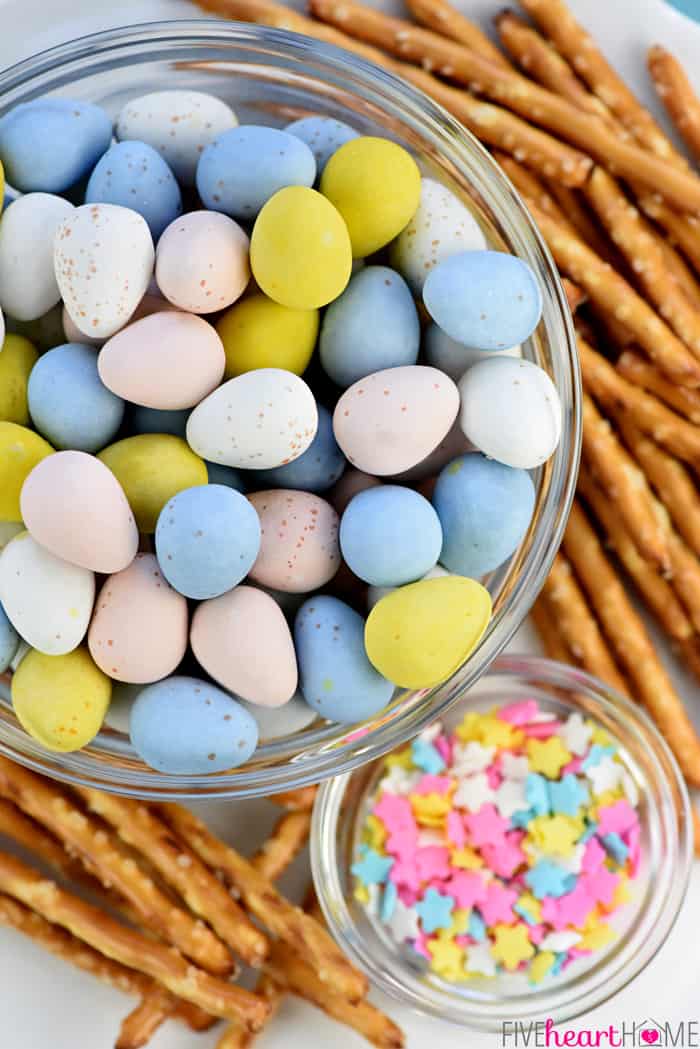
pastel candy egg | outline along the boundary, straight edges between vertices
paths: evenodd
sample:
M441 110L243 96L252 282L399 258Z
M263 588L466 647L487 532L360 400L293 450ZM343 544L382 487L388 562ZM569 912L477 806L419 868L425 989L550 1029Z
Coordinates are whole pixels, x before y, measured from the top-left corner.
M258 557L250 572L250 579L272 589L295 593L305 593L325 585L336 573L341 562L338 541L338 517L330 504L315 494L291 490L271 490L254 493L248 496L260 519L261 531L261 545Z
M190 409L168 410L161 410L150 408L140 405L133 405L129 407L128 420L128 428L134 434L168 434L185 439L187 420L190 414Z
M361 379L345 391L337 403L333 419L336 438L347 459L357 468L370 474L381 476L396 474L409 469L427 457L447 434L456 418L459 407L459 393L453 381L434 368L412 365L380 371Z
M225 102L207 93L188 90L167 90L145 94L126 103L120 112L116 124L116 137L120 140L137 140L149 144L163 157L179 182L188 185L194 184L197 165L204 149L222 133L237 125L237 118L234 112Z
M159 410L182 410L195 406L217 387L223 377L225 361L223 347L215 329L202 318L192 314L165 310L129 324L105 343L97 360L100 379L107 389L131 402Z
M530 361L502 357L481 362L469 370L460 381L461 406L460 421L462 429L469 440L486 455L510 466L531 469L542 465L553 453L559 443L562 423L562 409L557 391L548 373Z
M38 360L29 376L28 391L29 408L35 428L57 448L95 452L104 447L117 434L124 415L124 402L103 383L98 373L98 360L93 350L87 346L70 343L50 350Z
M14 107L0 121L0 156L7 180L14 188L24 193L35 191L61 193L86 175L109 146L112 134L112 126L108 115L100 108L90 103L75 101L63 98L40 98Z
M258 368L276 367L301 375L309 364L315 346L319 325L318 310L297 310L281 305L261 293L246 297L233 305L217 323L217 331L222 341L226 357L226 378L230 378Z
M136 554L138 537L133 515L123 490L114 474L96 457L80 451L60 451L46 458L34 468L25 481L21 495L22 517L34 539L58 557L84 568L103 573L117 572L128 565Z
M342 515L352 498L360 492L376 487L382 483L379 479L354 468L345 470L343 475L328 496L330 501L338 514Z
M155 241L167 225L180 215L182 210L182 200L180 190L171 170L161 155L147 143L136 141L121 141L110 147L94 168L87 185L85 196L85 203L109 203L131 208L143 216Z
M316 433L318 422L316 402L307 384L299 377L282 369L266 368L246 373L226 382L201 402L192 412L187 422L187 439L190 446L197 454L210 461L239 468L271 468L280 466L297 458L309 447Z
M394 586L374 586L370 585L367 591L367 608L369 612L383 598L398 588ZM451 574L440 565L437 564L420 578L424 579L442 578Z
M7 670L16 654L19 647L20 641L19 635L14 628L3 608L2 604L0 604L0 674Z
M88 646L95 664L112 679L139 684L155 682L172 673L182 661L187 647L188 612L186 599L170 587L164 578L154 555L143 553L137 555L127 568L106 578L95 604L95 611L88 631Z
M260 546L260 524L257 514L245 496L229 487L208 484L181 491L166 503L158 518L155 535L156 552L164 575L173 587L187 597L200 600L217 597L236 586L248 573L258 554Z
M416 307L409 288L399 274L385 266L367 266L354 275L342 295L327 308L322 324L319 346L321 364L330 378L341 387L346 387L373 372L388 368L415 364L420 346L420 328Z
M206 601L199 605L193 617L190 637L192 649L198 661L211 677L237 696L262 706L279 707L290 700L297 688L297 663L291 635L286 619L275 601L264 592L254 587L240 586L215 599Z
M250 278L248 237L237 223L226 216L213 211L194 211L183 216L169 225L159 239L156 256L156 280L164 297L181 309L195 313L208 314L228 307L240 297Z
M439 477L433 495L433 504L442 525L443 539L440 561L450 571L462 575L480 577L498 567L513 553L525 535L534 511L535 491L531 478L525 471L511 468L477 453L470 453L459 458L444 468Z
M147 292L143 297L130 317L125 319L122 328L128 323L132 323L154 313L166 310L174 310L178 308L161 296ZM106 340L105 338L95 338L80 331L71 318L64 306L62 312L62 322L66 341L75 342L99 348L103 346Z
M64 561L39 544L27 531L13 539L4 549L0 558L0 596L6 615L20 636L33 648L52 656L65 654L75 649L85 636L93 609L95 582L93 572Z
M379 672L400 687L412 689L428 688L440 684L461 666L476 647L488 624L491 613L491 599L487 590L476 581L459 576L448 576L409 584L393 591L378 602L368 616L365 628L365 644L369 660Z
M473 349L491 351L508 349L526 340L538 325L542 309L542 294L534 273L527 264L515 256L495 251L468 251L448 257L430 271L423 288L423 301L431 317L450 337Z
M321 405L317 405L318 417L318 428L314 439L305 452L292 462L274 469L255 471L251 477L251 487L264 488L276 487L297 489L313 492L322 492L328 489L339 479L346 465L346 461L338 446L333 432L332 417L328 410Z
M383 485L360 493L351 500L341 519L339 536L341 552L345 561L354 574L368 583L378 586L398 586L418 579L437 563L442 543L442 532L437 515L428 501L411 489L393 485Z
M251 268L257 284L269 298L293 309L308 310L316 309L332 301L345 289L351 274L352 252L348 230L340 214L326 198L314 190L299 186L282 189L267 202L257 217L251 238L250 254Z
M37 360L37 351L31 342L21 336L11 334L4 336L4 341L0 342L0 420L26 426L29 421L29 414L27 398L27 387L30 373Z
M359 133L347 124L334 118L319 115L315 116L304 117L289 124L284 130L305 142L314 155L317 172L320 174L333 153L346 142L357 137Z
M25 730L49 750L61 752L75 751L87 745L99 732L109 705L112 687L109 678L96 667L86 649L82 647L66 654L53 656L32 650L25 656L12 679L12 701L15 714Z
M42 438L31 430L13 423L0 421L0 521L17 522L23 520L20 508L20 492L27 476L40 461L53 453L54 449Z
M345 220L351 238L353 258L362 258L378 251L398 235L414 215L419 205L421 179L419 169L410 154L402 147L384 138L361 136L348 141L336 151L325 166L320 183L321 192L333 203Z
M67 310L76 326L86 334L107 338L120 329L130 318L146 291L152 274L154 258L153 242L146 222L137 212L113 204L88 204L78 208L58 227L54 247L54 262L57 281Z
M243 473L231 467L221 465L216 463L206 462L206 466L209 484L213 484L224 485L242 493L246 492L248 488L247 482L244 478Z
M56 231L63 221L75 211L73 205L60 197L46 193L31 193L16 199L4 212L0 226L0 305L7 314L20 321L32 321L41 317L59 302L61 295L54 270L54 240Z
M443 371L457 383L467 369L493 356L503 356L520 357L522 352L520 344L503 351L484 351L471 349L451 338L433 322L426 330L424 336L424 350L427 363Z
M415 466L392 477L393 482L403 484L428 481L436 476L439 471L448 463L458 456L468 451L473 451L474 447L465 436L457 418L446 435L429 455Z
M374 716L391 701L394 690L393 685L376 671L367 658L364 642L364 621L358 613L336 597L318 596L309 599L302 605L295 619L294 636L299 666L300 688L307 703L324 718L343 723L354 723Z
M292 736L302 731L314 722L318 716L305 701L298 691L288 702L281 707L266 707L240 700L240 705L251 714L257 724L260 742Z
M206 484L208 480L206 465L182 439L168 434L141 434L121 440L103 450L98 458L110 469L123 488L140 532L151 533L155 531L157 519L164 505L176 494L186 488Z
M248 760L256 748L258 735L256 721L242 706L220 689L202 680L184 676L173 676L147 687L140 692L131 710L130 721L130 737L134 748L145 763L161 772L180 775L204 775L237 767Z
M428 273L441 261L451 256L462 252L486 249L487 245L483 232L470 210L447 187L430 178L423 178L421 184L420 202L417 210L408 224L399 235L391 249L391 263L404 277L416 295L420 297Z

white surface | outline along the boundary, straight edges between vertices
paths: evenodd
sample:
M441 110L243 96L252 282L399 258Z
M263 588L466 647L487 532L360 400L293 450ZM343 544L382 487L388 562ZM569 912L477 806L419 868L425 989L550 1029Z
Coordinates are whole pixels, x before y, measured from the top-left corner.
M112 1046L120 1020L131 1008L132 1001L50 957L20 935L0 929L0 1049L107 1049ZM650 1015L660 1022L700 1021L700 866L696 866L681 917L662 951L644 973L614 1000L567 1027L591 1029L643 1021ZM197 9L183 0L0 0L0 68L60 41L103 28L159 18L197 16ZM656 0L621 0L603 5L600 0L569 0L573 9L604 43L608 53L629 83L650 103L652 99L645 71L644 56L647 45L657 41L671 48L694 72L700 52L700 27ZM254 1044L261 1049L359 1049L367 1043L298 1000L287 999L278 1017ZM409 1049L463 1049L493 1049L502 1042L496 1034L477 1034L421 1018L385 1000L382 1004L406 1030ZM209 805L202 809L219 833L251 851L272 825L274 808L265 802ZM152 1049L214 1049L220 1030L198 1036L170 1022L151 1040ZM464 11L485 20L499 9L499 0L460 0ZM285 884L301 890L307 874L301 860ZM537 646L527 626L511 648L532 650ZM697 689L686 679L678 678L686 695L697 695Z

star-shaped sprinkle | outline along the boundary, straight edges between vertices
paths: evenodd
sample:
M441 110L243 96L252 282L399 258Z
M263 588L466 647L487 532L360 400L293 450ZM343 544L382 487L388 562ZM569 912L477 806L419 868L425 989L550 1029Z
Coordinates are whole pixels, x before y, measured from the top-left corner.
M528 807L524 780L504 779L496 790L495 803L500 815L508 819L517 811L522 810Z
M471 812L478 812L483 805L493 801L495 793L489 784L486 772L480 772L464 779L459 784L452 798L452 802L454 806L467 809Z
M423 848L434 846L445 846L445 835L441 829L434 827L420 827L418 831L416 842L416 847Z
M616 938L614 930L607 924L601 923L597 928L586 933L582 937L577 946L581 950L599 950L606 946Z
M500 761L500 768L504 778L514 780L524 780L528 775L530 768L528 759L524 756L514 754L508 751L502 751Z
M549 800L548 782L541 774L534 772L529 772L525 782L525 793L528 807L534 811L537 816L548 815L550 811Z
M456 901L452 897L443 895L431 886L426 892L422 900L417 904L415 908L421 920L423 931L428 934L435 932L439 929L444 929L449 927L451 923L451 915Z
M428 942L427 947L431 957L431 968L438 975L451 982L457 982L464 978L464 951L452 940L438 938Z
M509 971L515 971L522 961L527 961L535 955L535 948L531 942L527 926L518 921L515 925L496 925L494 932L494 941L491 948L492 955Z
M386 881L395 862L393 857L384 856L372 849L368 849L360 861L352 865L351 871L363 885L380 884Z
M420 781L422 773L408 770L399 765L394 765L390 770L381 780L379 786L379 791L384 791L396 795L404 796L412 793L416 785Z
M589 792L579 778L571 773L567 773L558 781L548 781L548 790L551 812L574 817L578 815L580 807L589 802Z
M530 925L535 925L542 921L541 905L541 901L537 899L529 892L525 892L520 895L516 904L513 909Z
M625 863L630 850L617 832L611 832L606 835L602 836L601 840L607 852L617 864L622 865Z
M509 924L516 919L512 908L518 897L518 893L514 890L505 888L498 881L494 880L487 885L486 899L479 902L479 910L487 926L491 926L497 923Z
M569 893L568 892L557 899L544 899L542 907L543 919L549 923L555 930L562 930L571 926L580 928L594 907L595 902L588 890L584 878L581 878Z
M411 743L411 752L413 764L422 769L427 773L433 775L437 775L445 769L445 763L441 755L431 743L419 737Z
M465 815L464 820L470 842L474 846L479 847L485 844L497 844L503 841L506 832L510 826L509 821L501 817L493 804L483 804L477 812L471 812Z
M639 822L637 815L627 799L622 799L609 806L599 807L598 811L599 835L604 836L611 833L624 834Z
M554 735L545 740L531 738L527 740L526 748L532 770L543 774L549 779L556 779L559 775L561 770L571 759L571 755L562 742L559 736Z
M616 752L617 746L608 732L600 725L588 719L587 724L592 728L591 737L591 743L606 747L611 747Z
M416 821L422 826L442 827L446 817L452 806L449 797L436 793L421 795L413 793L409 797Z
M422 881L431 881L435 879L443 879L448 877L450 871L449 856L449 851L446 847L437 845L430 845L418 849L415 854L415 861L419 876Z
M545 816L538 817L529 824L528 831L531 840L535 846L547 855L567 857L572 855L575 844L583 830L583 821L569 816L554 815L549 817Z
M388 923L391 919L398 901L398 891L394 882L389 881L386 885L382 896L379 915L382 922Z
M404 887L411 890L416 891L420 888L420 880L413 857L409 857L405 859L400 858L395 861L389 876L391 880L399 887Z
M605 755L595 764L585 769L586 776L592 785L593 794L598 797L608 792L615 791L621 782L624 769L622 765L611 757Z
M410 858L415 851L418 845L420 836L416 826L412 827L402 827L390 834L385 843L385 851L390 854L402 858Z
M469 846L465 846L455 850L451 853L450 860L453 867L469 870L476 870L484 867L484 862L478 852Z
M483 942L486 938L486 925L478 910L474 909L470 912L467 930L469 935L477 942Z
M526 863L526 857L521 848L522 833L518 832L510 832L498 844L484 844L481 848L482 854L487 863L495 874L506 879L512 877L518 869Z
M374 807L373 813L384 825L390 833L400 829L416 827L410 800L404 797L384 792Z
M586 754L593 730L590 725L585 722L581 714L574 711L563 724L559 727L558 732L568 751L577 756L582 756Z
M539 945L542 950L547 950L556 953L565 952L574 946L578 944L581 939L581 934L572 930L561 930L548 933L542 940Z
M522 733L507 723L492 715L484 715L472 711L467 714L460 725L455 730L456 735L462 742L477 741L488 747L514 749L522 742Z
M487 898L487 889L483 876L477 871L458 871L451 876L447 885L447 890L455 900L459 908L468 910Z
M582 763L582 768L585 772L601 763L605 757L614 757L617 748L613 745L602 745L598 743L594 743L585 757Z
M495 753L495 746L486 747L475 741L471 741L464 744L455 744L453 750L453 763L449 773L456 778L462 778L485 770L490 764Z
M439 937L461 936L467 933L471 915L471 911L457 906L452 915L452 920L450 926L447 930L441 930L438 934Z
M415 793L425 795L435 793L445 795L449 793L453 786L453 782L450 776L438 775L425 773L416 785Z
M530 964L528 972L528 978L531 983L535 984L541 982L551 970L555 962L555 954L549 950L539 951Z
M496 975L496 962L491 952L490 944L486 943L479 943L466 949L466 968L469 973L488 977L492 977Z
M454 847L461 848L466 844L466 831L461 814L457 810L452 810L448 815L446 819L446 834L449 841Z
M497 716L500 720L506 721L513 725L520 726L534 720L539 712L538 704L536 700L530 699L515 702L502 707L499 710Z
M599 902L605 905L611 905L617 885L619 881L619 875L602 866L594 873L584 874L581 879L585 884L587 890L595 902Z
M524 876L524 880L537 899L543 900L548 896L556 898L562 896L570 890L572 875L557 863L544 859L535 864Z
M606 854L604 849L596 838L592 837L585 845L585 849L581 866L582 871L586 873L595 873L605 863Z
M371 813L367 816L365 827L365 831L367 843L377 851L382 850L387 837L387 829L381 820L375 815Z
M570 855L565 857L558 857L557 862L571 874L579 874L583 868L583 862L586 846L579 841L574 847Z
M414 941L418 937L420 932L418 915L412 907L407 907L401 900L396 899L391 917L386 922L397 942L402 943L408 940Z

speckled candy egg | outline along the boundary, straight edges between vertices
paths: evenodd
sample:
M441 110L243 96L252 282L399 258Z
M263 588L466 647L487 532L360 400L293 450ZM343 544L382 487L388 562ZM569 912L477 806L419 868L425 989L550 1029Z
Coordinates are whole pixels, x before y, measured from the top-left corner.
M202 680L183 676L173 676L142 689L132 708L130 718L130 735L133 746L144 762L160 772L183 775L203 775L233 768L242 764L250 758L256 748L258 735L256 722L244 708L222 690Z
M304 117L289 124L284 130L305 142L312 152L316 162L317 175L320 175L328 161L335 151L346 142L358 137L359 133L347 124L334 118L319 115L315 116Z
M22 520L20 508L20 493L27 476L41 460L53 453L54 449L45 440L28 428L9 422L0 421L0 522L18 522Z
M148 225L154 240L158 238L168 224L180 215L182 210L182 200L180 190L171 170L161 155L147 143L136 141L123 141L115 144L102 156L93 170L87 185L85 196L85 203L110 203L130 208L142 215Z
M305 701L298 690L295 696L281 707L265 707L242 700L239 700L241 706L250 713L256 722L261 743L272 740L294 735L304 730L316 720L317 714Z
M346 466L346 461L335 440L331 414L326 408L319 404L317 408L318 414L318 429L312 442L305 452L292 462L274 469L254 471L250 479L251 488L267 488L274 487L298 489L313 492L323 492L336 483Z
M211 677L237 696L262 706L279 707L290 700L297 688L297 664L291 633L285 617L275 601L260 589L247 586L241 586L213 600L206 601L199 605L193 617L190 637L192 649L198 661Z
M443 371L457 383L467 369L493 356L500 356L521 357L522 351L519 345L500 351L482 351L469 348L453 339L440 329L437 324L431 323L425 331L423 344L425 356L427 363Z
M197 454L210 461L240 468L274 468L298 458L310 445L317 431L318 415L315 400L307 384L299 377L282 369L266 368L246 373L226 382L198 405L190 415L187 426L187 439L190 446Z
M37 360L37 351L29 340L17 335L9 334L0 343L0 420L26 426L29 421L27 390L29 376Z
M161 296L148 292L143 297L130 317L125 320L123 327L128 323L132 323L154 313L166 310L174 310L178 308ZM101 337L97 338L84 334L74 323L64 306L62 312L62 323L66 340L92 346L98 348L102 347L107 340ZM153 287L154 280L148 286Z
M153 271L154 250L150 232L144 219L136 211L110 204L89 204L77 208L57 229L54 248L54 262L57 281L66 308L77 327L86 334L107 338L120 329L130 318L146 291Z
M297 614L294 626L294 635L300 674L300 689L307 703L324 718L342 723L354 723L374 716L392 700L394 685L377 672L368 660L364 643L364 621L358 613L337 598L326 596L316 596L306 601Z
M234 304L217 323L217 331L223 343L226 356L226 378L230 378L258 368L277 367L301 375L309 364L315 346L319 325L319 310L297 310L281 305L261 293L248 296Z
M3 213L0 225L0 306L12 317L21 321L32 321L41 317L59 302L61 296L54 269L54 240L57 228L75 210L72 204L58 196L46 193L31 193L19 197Z
M172 673L183 659L187 647L188 612L186 599L170 587L163 576L155 555L144 553L137 555L128 567L106 579L95 603L95 611L88 631L88 646L94 662L105 673L115 680L137 684L152 683Z
M459 408L459 393L454 382L441 372L429 367L414 365L380 371L361 379L347 390L337 402L333 420L336 438L347 459L357 468L373 475L384 476L399 473L416 465L433 451L451 428Z
M20 638L0 603L0 673L4 673L10 665L18 650L20 642Z
M290 490L272 490L254 493L248 497L257 511L261 526L261 546L259 555L250 573L251 580L281 591L303 593L319 588L331 580L340 566L340 555L338 543L338 517L330 504L315 494Z
M236 222L224 215L209 211L195 211L184 215L169 225L159 239L156 256L156 279L163 296L181 309L195 313L206 314L224 309L237 300L244 290L250 278L248 237Z
M165 159L178 181L186 185L194 184L197 165L204 149L219 135L237 125L236 115L226 103L210 94L188 90L168 90L146 94L130 101L122 109L116 121L116 137L120 140L137 140L149 144Z

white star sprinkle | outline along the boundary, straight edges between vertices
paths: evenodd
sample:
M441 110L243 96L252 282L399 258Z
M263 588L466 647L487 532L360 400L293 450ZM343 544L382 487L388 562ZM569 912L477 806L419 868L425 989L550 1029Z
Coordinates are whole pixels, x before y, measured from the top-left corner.
M379 783L378 790L379 795L384 791L401 795L407 795L411 793L422 777L423 773L411 772L395 764Z
M495 803L501 816L509 820L515 812L529 809L526 796L524 780L504 779L496 791L495 798Z
M466 971L470 973L476 973L490 977L495 975L496 971L496 962L491 953L490 945L485 942L476 945L467 947L466 951L467 959L465 966Z
M463 780L458 787L453 796L453 805L460 808L465 808L472 812L478 812L482 805L495 802L495 790L488 785L488 778L485 773L480 772Z
M433 743L435 739L439 737L443 730L442 723L438 721L430 725L421 732L417 738L429 743Z
M557 932L552 932L543 938L539 945L539 951L548 950L558 953L567 951L581 940L581 936L578 932L564 930Z
M598 795L616 789L620 783L624 772L624 767L606 754L598 764L585 769L585 775L592 784L594 794Z
M512 780L525 780L530 772L529 759L525 756L520 756L512 754L505 750L501 755L500 768L503 774L504 778Z
M419 916L413 908L406 907L399 897L395 903L394 911L386 924L390 929L397 942L402 943L407 940L415 940L419 935Z
M581 713L573 712L558 731L558 735L562 738L568 750L576 756L581 756L586 753L593 729L585 723Z
M453 749L453 756L451 774L458 778L484 771L490 764L495 752L495 747L487 747L475 741L471 741L465 744L456 744Z

